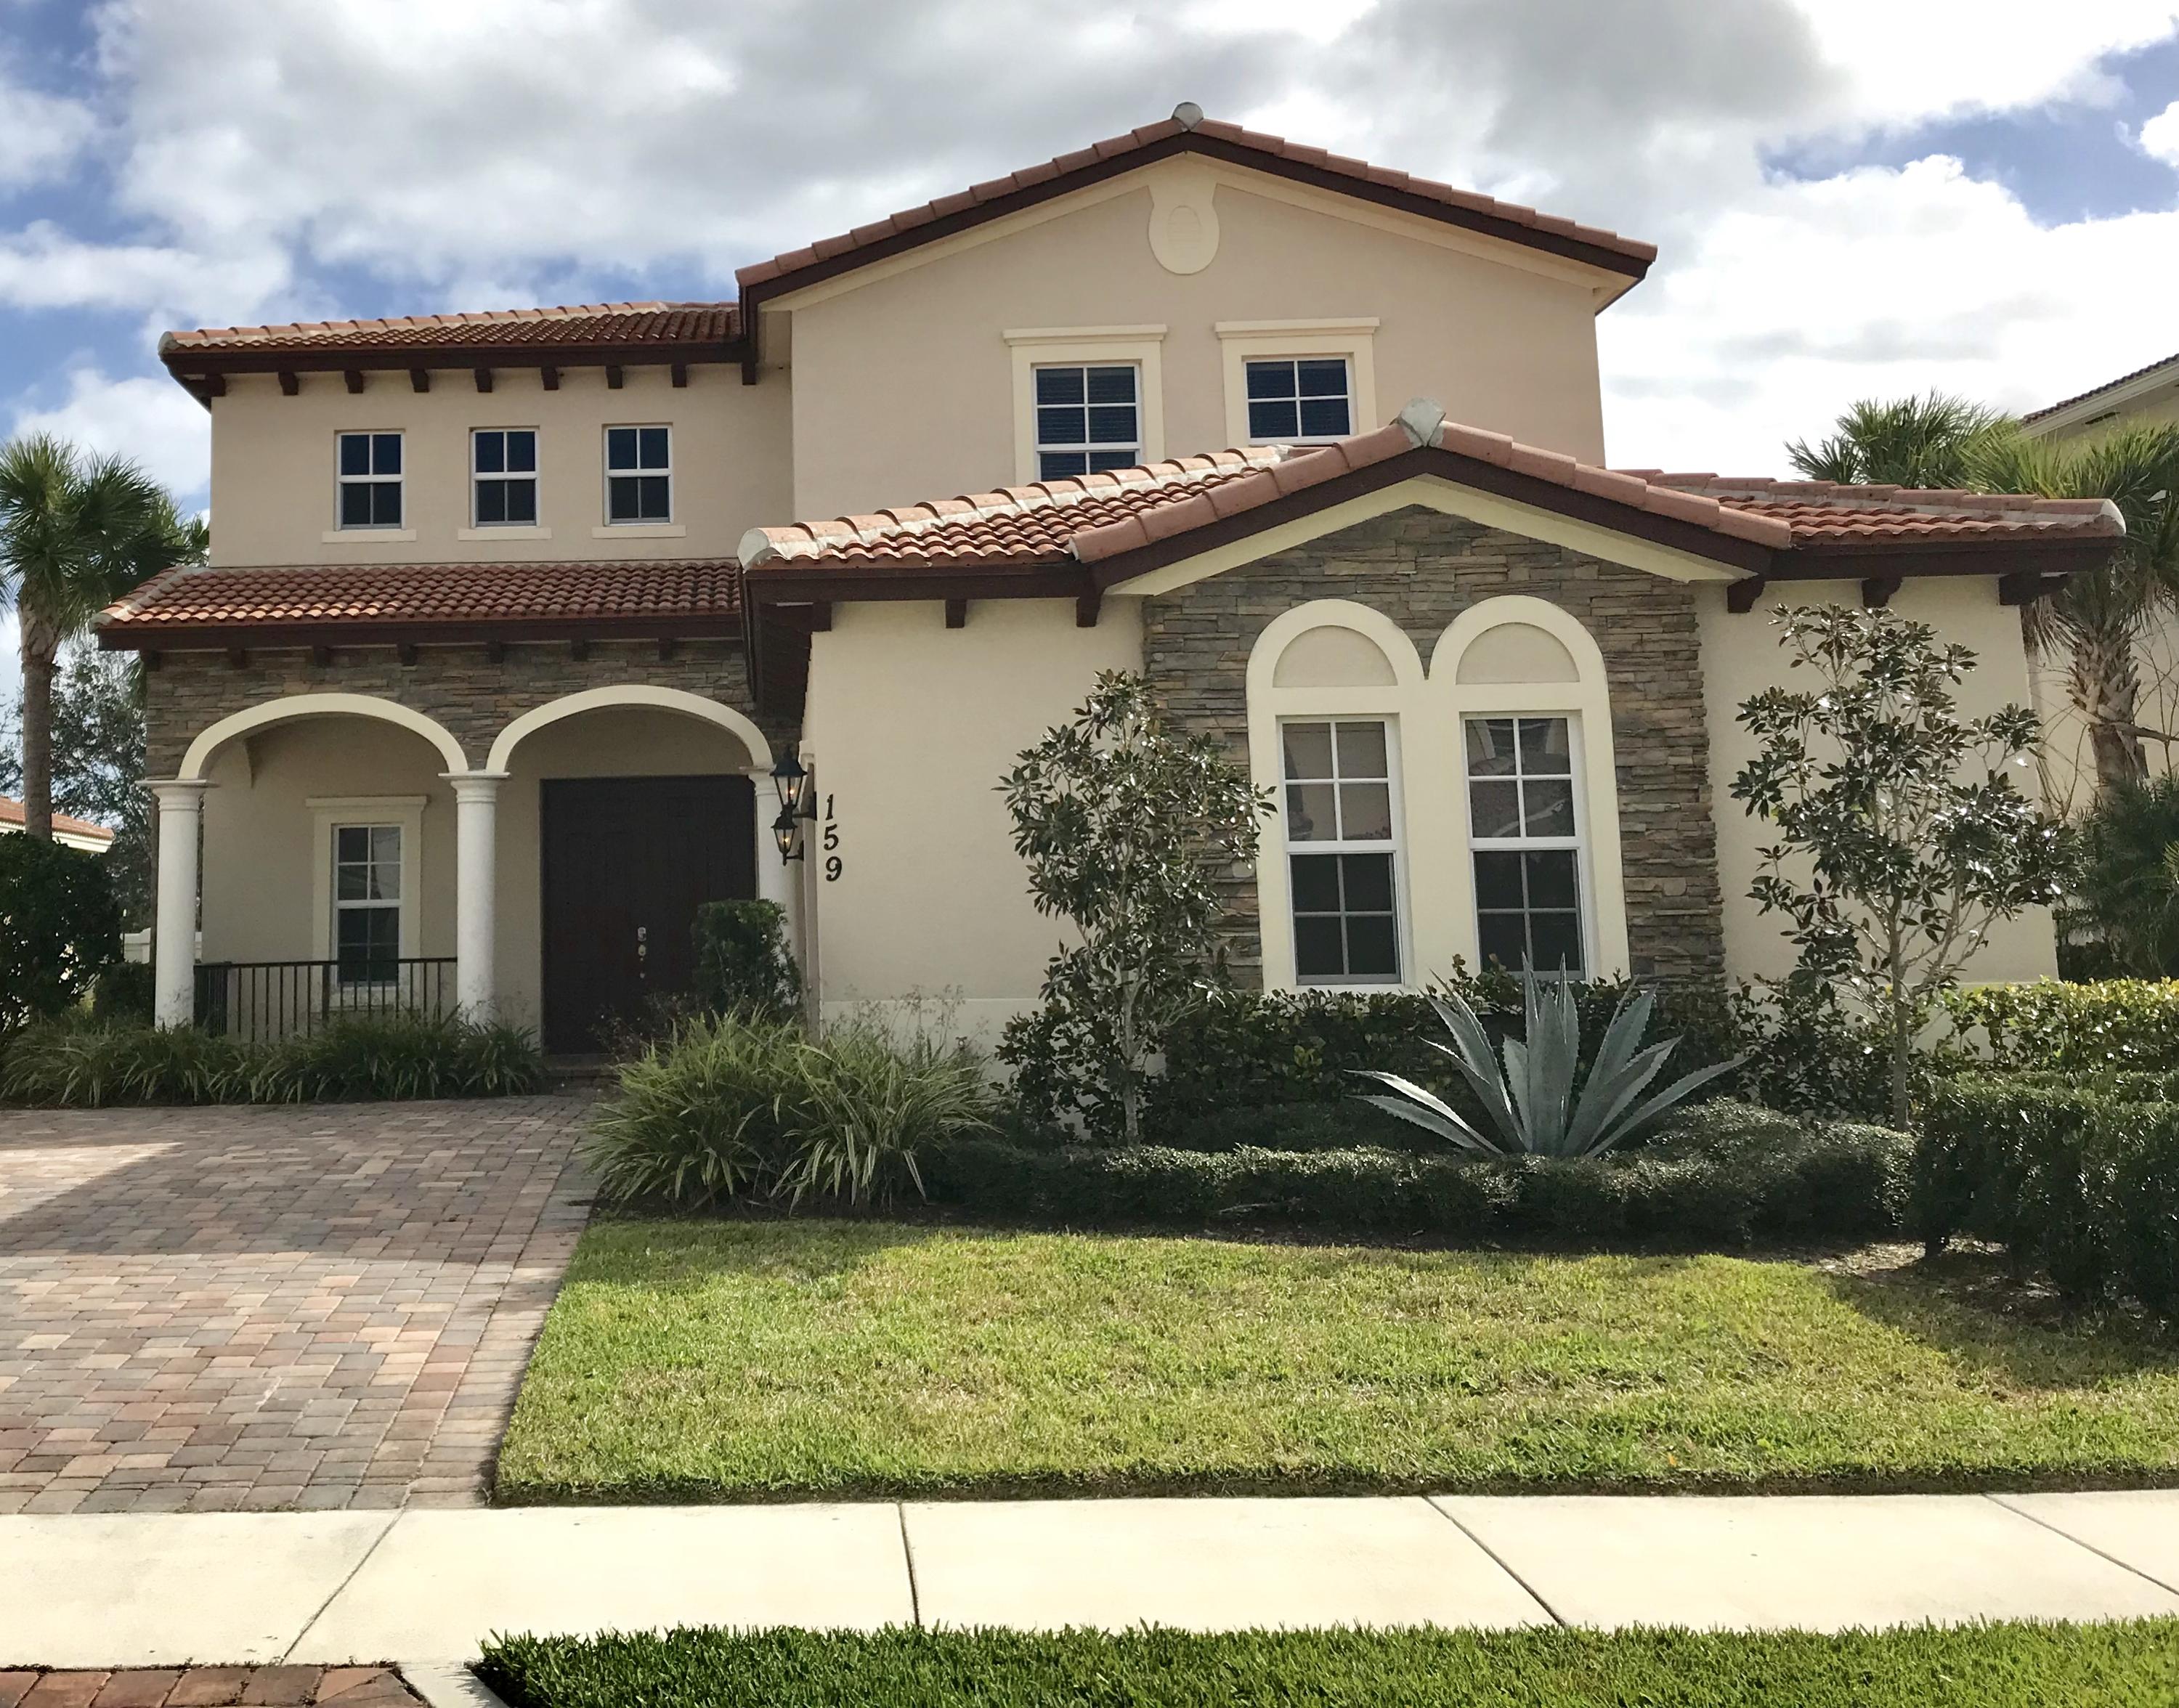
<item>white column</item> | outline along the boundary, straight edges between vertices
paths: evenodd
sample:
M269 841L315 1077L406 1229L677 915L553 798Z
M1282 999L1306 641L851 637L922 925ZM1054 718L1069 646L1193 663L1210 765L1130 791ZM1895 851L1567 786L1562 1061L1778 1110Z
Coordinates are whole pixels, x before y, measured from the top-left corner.
M198 909L200 827L204 792L211 785L205 780L174 780L149 783L158 813L154 956L156 1022L163 1027L191 1026L195 1018L195 976Z
M457 807L457 895L456 911L457 999L463 1011L470 1020L489 1021L496 1011L496 793L507 772L471 772L442 774L453 790Z

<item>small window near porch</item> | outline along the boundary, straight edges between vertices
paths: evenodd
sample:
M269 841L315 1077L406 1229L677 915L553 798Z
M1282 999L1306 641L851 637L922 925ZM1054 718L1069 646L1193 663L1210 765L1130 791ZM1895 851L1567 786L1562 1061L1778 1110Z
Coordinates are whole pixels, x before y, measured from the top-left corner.
M1563 717L1471 717L1464 727L1479 956L1515 972L1580 976L1585 972L1579 825L1571 720Z
M1391 727L1382 720L1290 720L1281 726L1296 976L1304 983L1397 983L1401 977Z
M333 952L338 983L343 987L392 983L397 978L401 952L402 827L397 824L337 825L333 831Z

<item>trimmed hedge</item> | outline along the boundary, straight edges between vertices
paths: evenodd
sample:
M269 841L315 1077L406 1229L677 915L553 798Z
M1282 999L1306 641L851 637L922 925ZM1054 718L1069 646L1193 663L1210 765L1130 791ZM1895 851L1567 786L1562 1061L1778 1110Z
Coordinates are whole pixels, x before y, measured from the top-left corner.
M930 1199L994 1218L1043 1225L1279 1224L1418 1234L1467 1241L1627 1242L1674 1247L1744 1246L1751 1242L1874 1237L1897 1229L1907 1182L1912 1142L1901 1134L1853 1125L1810 1125L1747 1106L1713 1105L1688 1114L1647 1147L1593 1159L1476 1158L1369 1147L1287 1152L1252 1147L1199 1152L1161 1146L1035 1147L993 1137L956 1139L926 1156L922 1174Z
M0 1102L40 1108L409 1099L509 1095L539 1091L546 1082L543 1062L533 1034L511 1026L394 1015L343 1020L310 1035L251 1044L194 1027L159 1028L63 1021L33 1026L10 1042L0 1063Z
M1949 994L1945 1004L1952 1022L1995 1068L2033 1070L2179 1069L2179 982L2114 979L2089 983L2044 982L1962 988Z
M2001 1242L2018 1264L2044 1269L2063 1295L2077 1304L2129 1294L2161 1319L2179 1324L2179 1103L2130 1097L2111 1081L2088 1087L2034 1082L2028 1076L1957 1079L1933 1087L1926 1103L1914 1159L1911 1224L1933 1250L1962 1234Z

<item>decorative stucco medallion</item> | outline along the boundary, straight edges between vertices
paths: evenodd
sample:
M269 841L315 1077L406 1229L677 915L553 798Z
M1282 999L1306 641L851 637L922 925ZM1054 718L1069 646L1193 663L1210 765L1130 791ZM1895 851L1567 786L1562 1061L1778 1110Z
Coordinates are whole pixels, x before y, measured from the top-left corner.
M1169 272L1187 276L1202 271L1216 256L1221 231L1213 200L1216 183L1207 171L1184 169L1153 175L1150 186L1153 200L1148 236L1154 258Z

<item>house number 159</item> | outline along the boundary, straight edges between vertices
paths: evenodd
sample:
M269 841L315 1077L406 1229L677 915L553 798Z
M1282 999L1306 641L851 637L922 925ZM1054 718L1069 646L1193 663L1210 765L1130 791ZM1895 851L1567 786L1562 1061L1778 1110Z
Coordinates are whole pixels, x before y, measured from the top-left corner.
M826 797L821 830L821 846L826 856L822 868L825 882L836 882L841 878L843 868L843 860L837 851L840 846L840 832L834 812L833 796L828 793Z

